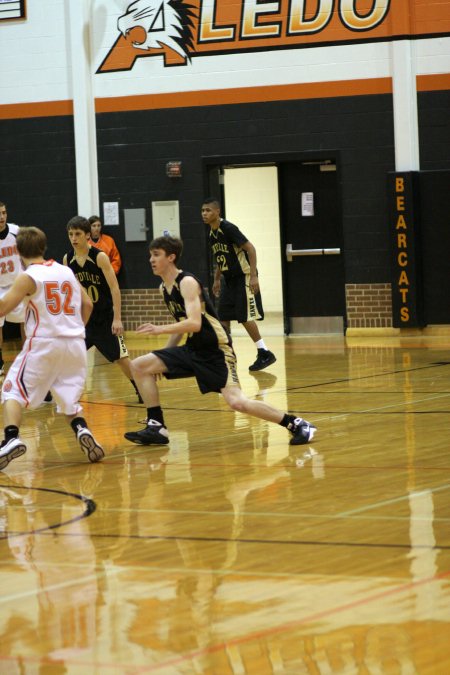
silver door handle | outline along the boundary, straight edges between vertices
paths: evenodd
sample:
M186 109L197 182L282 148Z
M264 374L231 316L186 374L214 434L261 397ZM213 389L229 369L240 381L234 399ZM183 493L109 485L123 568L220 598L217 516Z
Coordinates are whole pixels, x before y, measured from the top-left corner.
M334 248L300 249L293 249L291 244L286 244L286 258L288 262L292 262L293 257L302 256L310 256L333 255L338 255L342 252L340 248Z

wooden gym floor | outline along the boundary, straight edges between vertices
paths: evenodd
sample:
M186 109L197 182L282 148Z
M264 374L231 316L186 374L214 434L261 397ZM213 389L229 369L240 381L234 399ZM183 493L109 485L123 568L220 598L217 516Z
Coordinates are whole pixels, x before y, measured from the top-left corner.
M144 448L125 442L123 432L138 428L145 412L118 368L92 356L83 404L86 418L107 453L103 463L89 466L64 419L56 415L52 403L25 414L21 435L29 450L0 474L0 673L7 675L129 675L151 673L167 675L449 675L450 669L450 370L449 335L421 338L267 338L279 360L269 369L252 376L247 369L256 355L248 337L234 339L243 391L317 423L319 433L310 445L293 447L284 428L228 411L219 395L201 396L192 379L161 384L161 397L171 438L170 446ZM164 339L127 337L131 357L163 345ZM6 344L6 361L14 358L14 345Z

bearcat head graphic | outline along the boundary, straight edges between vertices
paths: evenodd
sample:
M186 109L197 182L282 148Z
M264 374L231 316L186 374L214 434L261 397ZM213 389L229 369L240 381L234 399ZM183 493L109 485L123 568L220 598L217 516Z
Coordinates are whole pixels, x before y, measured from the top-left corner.
M125 13L118 20L118 29L126 39L130 41L135 48L143 50L158 49L165 46L174 51L184 59L190 60L189 52L194 50L192 35L194 13L192 5L188 5L182 0L137 0L129 5Z

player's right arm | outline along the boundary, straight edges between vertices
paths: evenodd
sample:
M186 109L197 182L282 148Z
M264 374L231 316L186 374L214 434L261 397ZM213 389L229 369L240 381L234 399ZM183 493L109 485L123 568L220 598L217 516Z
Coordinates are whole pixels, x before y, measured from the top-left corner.
M81 314L84 325L88 322L93 310L93 303L84 288L79 283L81 291Z

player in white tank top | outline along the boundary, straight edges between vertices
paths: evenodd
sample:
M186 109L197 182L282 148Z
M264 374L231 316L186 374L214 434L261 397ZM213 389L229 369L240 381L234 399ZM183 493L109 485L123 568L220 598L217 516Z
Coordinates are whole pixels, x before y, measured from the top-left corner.
M17 249L16 236L19 228L16 224L7 223L7 214L6 205L0 201L0 299L7 293L17 276L22 272L23 268L22 262ZM6 320L13 323L23 324L24 318L24 304L21 303L5 316L0 317L0 376L4 374L2 350L3 340L3 326ZM23 328L22 331L21 329L23 339Z
M5 439L0 446L0 470L6 467L11 460L25 453L26 447L19 437L19 429L23 408L34 409L42 403L47 392L51 390L57 400L57 412L66 414L82 449L93 463L103 458L104 452L87 427L86 421L80 415L82 408L79 402L85 384L87 365L84 327L92 310L92 303L70 269L51 260L46 262L43 257L46 246L46 235L36 227L20 228L17 238L17 246L25 265L25 271L17 277L8 293L0 301L0 316L4 315L23 300L27 304L25 322L26 338L23 348L9 370L2 389L2 402L4 406Z
M81 287L70 268L51 260L40 263L34 263L28 266L24 273L32 278L36 286L36 291L31 297L25 298L26 307L25 316L25 333L27 338L36 337L40 338L65 337L76 337L85 339L85 329L80 312L76 310L81 306Z

